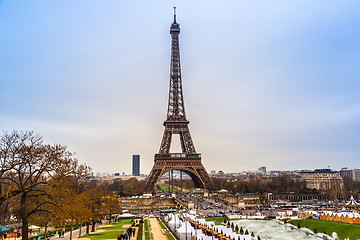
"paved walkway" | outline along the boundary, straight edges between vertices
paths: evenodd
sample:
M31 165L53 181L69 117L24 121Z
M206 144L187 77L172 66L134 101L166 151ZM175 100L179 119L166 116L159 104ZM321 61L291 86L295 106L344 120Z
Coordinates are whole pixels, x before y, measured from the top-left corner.
M63 238L59 238L59 235L57 234L49 238L52 240L70 240L70 231L65 233ZM79 229L75 229L77 230L73 230L72 235L72 239L78 239L79 237ZM84 235L86 232L86 226L83 226L81 229L81 235ZM19 237L21 238L7 238L7 240L20 240L23 238ZM104 225L96 224L96 228L101 227L105 226ZM91 231L91 225L90 227L90 233ZM87 238L81 238L85 240Z
M70 231L65 233L63 238L59 238L58 234L50 238L52 240L70 240ZM79 238L79 229L77 229L72 231L72 239L76 239ZM87 234L86 233L86 226L83 226L81 229L81 235ZM96 224L96 228L103 227L105 224L105 222L101 223L103 224ZM91 225L90 227L90 234L91 232Z
M63 238L59 238L59 236L58 234L52 237L49 238L52 240L70 240L70 231L65 233ZM89 238L79 238L79 229L77 229L72 231L72 239L75 240L73 239L89 240ZM138 227L134 227L136 228L135 235L130 238L130 240L136 240L138 233ZM104 220L102 224L96 224L96 229L102 227L106 227L106 224ZM85 235L86 233L86 226L83 226L81 229L81 235ZM21 238L7 238L7 240L21 240ZM125 230L132 225L125 225L123 226L124 230ZM95 232L100 232L105 230L95 230ZM91 232L91 225L90 227L90 234ZM116 240L116 239L117 238L113 239ZM164 239L167 240L167 238Z
M167 236L162 233L161 228L161 227L158 222L156 218L149 218L149 222L151 227L151 233L153 234L153 238L157 240L168 240Z

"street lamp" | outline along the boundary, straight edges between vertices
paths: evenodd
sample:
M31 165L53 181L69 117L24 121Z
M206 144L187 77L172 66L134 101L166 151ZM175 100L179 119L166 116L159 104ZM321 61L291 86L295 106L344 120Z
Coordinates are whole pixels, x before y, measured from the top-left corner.
M214 239L214 234L213 227L211 228L212 232L212 240Z
M186 233L185 237L186 235L186 240L187 240L187 222L185 222Z

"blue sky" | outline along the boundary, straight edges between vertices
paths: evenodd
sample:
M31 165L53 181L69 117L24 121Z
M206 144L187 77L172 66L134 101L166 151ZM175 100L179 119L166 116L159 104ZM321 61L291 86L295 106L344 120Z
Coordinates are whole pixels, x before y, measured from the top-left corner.
M206 168L231 172L256 169L260 166L267 166L269 170L288 169L339 168L344 167L359 168L360 150L359 146L360 126L360 1L316 1L312 0L286 1L214 1L145 1L91 0L25 1L1 0L0 5L0 125L2 131L31 130L42 135L47 142L64 144L74 151L81 162L86 162L96 172L131 172L131 154L141 154L141 173L149 173L153 163L153 155L158 152L163 130L162 124L166 115L169 79L170 39L169 28L173 18L172 7L177 5L177 18L181 28L180 41L185 106L195 147L201 154Z

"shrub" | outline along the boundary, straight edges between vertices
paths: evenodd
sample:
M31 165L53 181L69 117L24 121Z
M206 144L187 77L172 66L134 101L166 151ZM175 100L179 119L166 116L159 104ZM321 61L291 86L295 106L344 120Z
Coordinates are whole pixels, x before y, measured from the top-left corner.
M143 223L140 222L143 220L140 220L139 228L138 231L137 240L142 240L143 230Z

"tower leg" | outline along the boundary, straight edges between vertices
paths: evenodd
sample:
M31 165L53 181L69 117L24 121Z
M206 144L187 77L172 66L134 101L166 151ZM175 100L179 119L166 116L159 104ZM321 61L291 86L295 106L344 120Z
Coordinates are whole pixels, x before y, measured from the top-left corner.
M174 186L174 179L173 170L171 170L171 192L174 192L173 186L174 188L173 184Z
M170 171L168 172L169 176L168 184L169 186L169 194L171 191L171 176Z
M180 183L181 193L183 191L182 188L182 171L180 171Z

